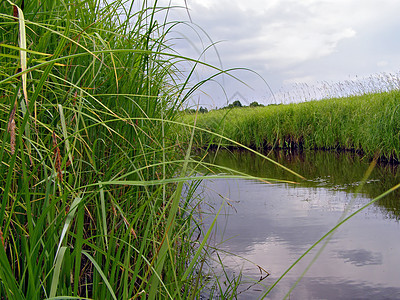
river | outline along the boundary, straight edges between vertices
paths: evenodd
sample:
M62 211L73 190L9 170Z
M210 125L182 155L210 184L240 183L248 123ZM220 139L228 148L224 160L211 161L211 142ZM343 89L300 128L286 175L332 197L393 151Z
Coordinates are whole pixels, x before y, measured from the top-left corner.
M221 259L226 273L231 280L241 275L237 299L262 299L271 285L311 246L345 217L400 182L400 168L388 165L376 165L367 179L363 180L371 163L352 153L324 152L291 153L271 152L268 156L304 176L307 180L302 180L249 151L223 151L209 154L207 161L258 177L288 180L298 183L265 182L241 179L219 179L203 181L200 188L204 202L202 209L211 213L208 218L204 217L204 227L210 226L213 214L222 206L222 212L219 216L212 240L212 245L219 249L211 255L216 260ZM399 224L400 208L400 192L397 190L362 211L343 224L327 239L322 242L290 270L268 295L267 299L362 299L400 299L400 228ZM211 263L210 271L222 274L222 267L217 263ZM221 277L222 290L227 288L226 279Z

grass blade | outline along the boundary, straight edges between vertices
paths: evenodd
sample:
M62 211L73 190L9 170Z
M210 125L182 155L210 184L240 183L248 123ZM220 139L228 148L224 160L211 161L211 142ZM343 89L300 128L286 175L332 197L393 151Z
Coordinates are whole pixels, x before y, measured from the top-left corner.
M67 249L68 248L64 246L62 247L61 247L59 252L57 252L57 256L56 256L54 268L53 273L53 277L51 283L51 288L49 296L51 297L55 297L56 295L58 283L61 275L61 267L65 252Z

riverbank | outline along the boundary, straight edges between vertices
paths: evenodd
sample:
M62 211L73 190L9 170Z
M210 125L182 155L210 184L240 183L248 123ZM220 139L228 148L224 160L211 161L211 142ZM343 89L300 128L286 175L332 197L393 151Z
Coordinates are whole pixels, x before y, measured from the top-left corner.
M211 133L217 133L241 144L258 150L273 149L325 149L348 150L360 153L371 158L376 156L383 160L398 163L400 159L400 90L382 93L368 94L361 96L327 99L294 104L280 105L271 105L264 107L246 107L211 111L197 116L196 126L205 130L196 130L195 139L198 147L213 146L231 146L235 147L238 145ZM187 114L183 119L185 123L194 124L195 114Z

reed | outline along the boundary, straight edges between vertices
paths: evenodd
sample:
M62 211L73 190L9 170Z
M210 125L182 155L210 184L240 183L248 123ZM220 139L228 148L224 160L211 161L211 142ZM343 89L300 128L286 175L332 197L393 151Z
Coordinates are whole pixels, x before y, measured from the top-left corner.
M0 120L1 125L0 160L0 239L0 298L17 299L70 298L117 299L176 299L199 296L201 291L192 282L201 282L202 273L196 272L208 236L195 226L193 191L181 199L181 192L190 175L189 155L191 147L183 148L170 128L182 104L193 90L188 87L190 75L182 78L178 66L183 60L201 63L175 54L168 45L169 31L180 23L167 21L169 7L160 7L156 2L79 0L75 1L50 0L40 1L1 1L0 8Z
M264 107L250 107L213 111L198 116L197 126L213 132L217 132L244 145L258 149L282 148L293 149L328 149L349 150L361 152L371 158L377 155L383 159L391 161L400 161L400 93L397 89L393 91L340 98L334 98L295 104L279 105L272 105ZM225 140L221 142L206 131L198 131L195 138L195 142L200 147L208 144L233 146ZM193 115L188 115L183 117L184 122L191 123Z

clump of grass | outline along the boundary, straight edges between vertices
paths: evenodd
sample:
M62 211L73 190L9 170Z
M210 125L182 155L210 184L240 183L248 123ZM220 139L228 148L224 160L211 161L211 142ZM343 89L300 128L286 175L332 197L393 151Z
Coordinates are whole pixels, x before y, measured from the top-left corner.
M26 1L20 0L15 2L3 1L0 5L0 117L2 138L0 145L0 230L0 296L11 299L35 299L65 297L104 299L167 298L178 299L190 294L199 296L191 283L197 280L195 270L208 235L200 242L194 238L193 216L189 204L191 197L181 200L181 192L187 177L190 148L179 150L171 125L180 107L192 90L187 91L188 78L178 78L178 64L185 58L173 53L167 44L169 31L180 22L167 22L168 7L158 7L156 3L129 1Z
M259 149L282 148L295 149L336 149L362 152L371 158L377 155L383 159L391 161L400 161L400 116L399 112L400 104L400 91L394 91L341 98L335 98L295 104L275 105L264 107L231 109L231 111L221 110L199 115L197 122L198 126L214 132L220 133L247 146ZM210 143L217 145L220 141L205 131L198 131L195 141L201 147ZM193 118L192 114L184 117L184 121L190 123ZM233 146L225 141L221 145Z

